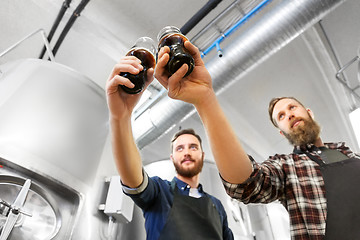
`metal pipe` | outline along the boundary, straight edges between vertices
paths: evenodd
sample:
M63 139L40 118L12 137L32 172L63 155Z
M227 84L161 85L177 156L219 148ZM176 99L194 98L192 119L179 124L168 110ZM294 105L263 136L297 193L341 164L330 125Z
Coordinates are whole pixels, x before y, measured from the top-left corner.
M87 4L90 0L82 0L74 11L72 15L65 26L58 39L53 49L53 53L55 56L59 48L65 37L76 20L80 15L80 14L83 10Z
M195 26L210 12L215 8L217 7L217 5L223 0L209 0L191 19L186 22L184 26L180 29L181 33L182 33L185 35Z
M223 11L211 21L199 32L193 37L192 37L190 41L193 42L194 42L205 32L211 27L221 18L225 15L232 9L240 2L240 0L236 0L238 1L235 1L231 4Z
M66 11L70 6L71 0L65 0L63 3L61 8L59 12L51 29L47 38L48 42L50 42L58 26L64 15ZM39 59L42 59L45 53L46 49L46 45L45 45L42 50L40 54Z

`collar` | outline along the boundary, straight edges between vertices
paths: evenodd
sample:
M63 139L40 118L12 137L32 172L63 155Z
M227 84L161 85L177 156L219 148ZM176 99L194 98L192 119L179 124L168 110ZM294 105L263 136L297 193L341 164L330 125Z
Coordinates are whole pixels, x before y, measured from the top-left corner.
M305 144L307 145L298 146L294 146L294 148L293 153L298 154L304 153L307 152L314 152L320 149L313 144ZM324 146L330 149L337 149L345 146L345 143L343 142L339 142L335 143L324 143Z
M179 190L185 191L187 190L188 192L190 188L190 184L189 186L186 182L184 182L176 177L174 177L174 179ZM203 188L201 184L199 183L198 187L197 188L201 194L202 192L203 194Z

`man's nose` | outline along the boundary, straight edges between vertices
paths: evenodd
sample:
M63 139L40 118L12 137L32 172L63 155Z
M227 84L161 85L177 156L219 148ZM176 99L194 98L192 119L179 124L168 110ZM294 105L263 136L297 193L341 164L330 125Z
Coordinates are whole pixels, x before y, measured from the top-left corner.
M185 156L190 155L190 149L186 148L185 148L183 152Z
M290 120L295 117L293 113L288 113L288 119Z

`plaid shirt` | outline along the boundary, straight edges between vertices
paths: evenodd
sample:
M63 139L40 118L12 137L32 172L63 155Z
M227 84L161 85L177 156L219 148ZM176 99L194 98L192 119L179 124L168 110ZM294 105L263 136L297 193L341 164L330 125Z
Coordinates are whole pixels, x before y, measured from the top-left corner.
M293 153L288 155L281 155L277 154L260 164L256 163L250 156L254 169L250 177L243 184L232 184L223 179L223 183L227 192L231 197L239 200L245 203L267 203L278 200L283 204L289 213L290 221L291 239L300 240L312 239L317 240L324 239L325 231L327 207L326 203L324 182L319 165L312 160L305 154L297 154ZM350 158L355 157L360 159L360 157L352 152L344 143L325 143L325 146L331 149L336 149L346 155ZM320 158L314 145L310 145L302 147L295 147L295 150L302 150Z

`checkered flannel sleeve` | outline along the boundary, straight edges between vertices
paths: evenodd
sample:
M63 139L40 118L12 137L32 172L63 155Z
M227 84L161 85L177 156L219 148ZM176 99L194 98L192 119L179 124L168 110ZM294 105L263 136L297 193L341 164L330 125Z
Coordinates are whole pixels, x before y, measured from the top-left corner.
M231 183L222 178L223 183L226 191L229 196L235 199L237 199L245 203L268 203L277 200L284 200L284 190L285 186L284 179L284 174L282 170L282 163L281 159L270 159L260 164L257 163L250 157L253 167L253 171L249 178L243 183L237 184Z

